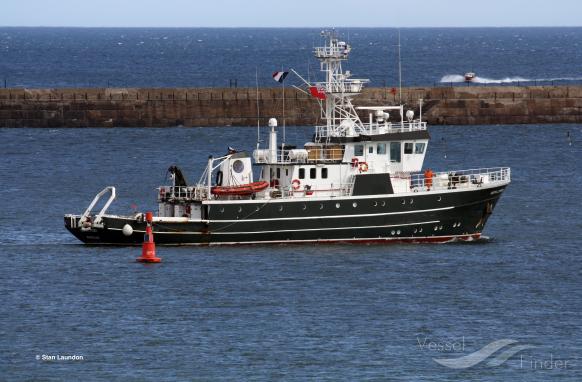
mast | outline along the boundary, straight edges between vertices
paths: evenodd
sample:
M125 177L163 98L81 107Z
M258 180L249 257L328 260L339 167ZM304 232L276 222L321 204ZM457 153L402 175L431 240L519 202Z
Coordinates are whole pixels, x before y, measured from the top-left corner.
M256 99L257 119L257 149L259 148L260 140L260 113L259 98L259 94L258 73L258 67L256 67L256 79L255 77L256 83Z
M282 144L284 145L286 142L286 126L285 107L285 86L284 81L281 83L282 87L282 93L283 99L282 104L283 110L282 114L283 120L283 139Z
M342 62L347 60L351 50L351 46L345 42L340 40L335 30L321 32L321 36L325 38L325 46L315 47L314 52L315 57L320 61L320 70L325 73L325 82L312 83L310 89L313 96L319 99L323 117L327 125L318 127L316 135L320 141L327 138L364 133L366 129L352 104L352 98L360 94L365 83L370 81L366 79L352 79L349 71L344 72L342 68Z
M401 54L401 38L400 29L398 29L398 61L399 81L399 103L402 104L402 75Z
M285 85L284 81L281 82L282 92L282 117L283 121L282 132L283 134L280 154L281 152L281 161L283 161L284 157L284 149L286 141L286 128L285 107ZM281 70L283 73L283 68Z

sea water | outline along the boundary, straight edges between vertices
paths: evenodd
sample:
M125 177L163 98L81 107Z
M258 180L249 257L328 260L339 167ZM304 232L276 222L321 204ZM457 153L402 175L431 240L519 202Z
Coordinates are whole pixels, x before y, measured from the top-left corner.
M278 85L270 78L274 71L294 69L307 80L323 80L318 61L312 55L313 48L323 44L319 29L220 28L0 28L0 87L5 79L8 87L230 87L255 87L257 76L261 87ZM580 66L582 59L582 28L417 28L401 30L402 82L404 86L444 86L464 81L464 73L472 71L477 73L476 84L569 84L582 82ZM339 37L352 45L353 51L344 69L351 70L355 78L370 78L372 86L396 86L398 82L398 30L391 28L338 28ZM288 86L302 83L291 75L286 81Z
M512 166L512 180L483 232L488 238L475 243L432 245L293 245L222 247L157 247L163 263L151 266L135 263L140 247L93 247L83 245L64 229L63 214L82 212L97 192L107 185L116 185L119 196L110 211L122 213L155 209L155 186L169 181L165 170L174 163L182 168L189 183L197 182L209 154L224 155L229 145L241 150L255 147L255 128L84 129L0 129L0 297L0 380L306 380L579 381L582 368L581 337L582 291L580 185L582 133L579 125L533 125L529 126L432 126L426 165L437 170L503 166ZM493 343L501 348L493 355L478 353L479 362L471 367L457 369L442 365L478 351ZM311 134L310 128L290 128L287 136L299 143ZM494 367L495 356L515 351L514 355Z

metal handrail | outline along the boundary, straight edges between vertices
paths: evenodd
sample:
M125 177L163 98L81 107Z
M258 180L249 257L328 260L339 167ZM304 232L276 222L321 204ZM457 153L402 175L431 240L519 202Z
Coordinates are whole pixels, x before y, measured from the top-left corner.
M346 47L332 46L326 46L324 47L315 47L314 52L316 56L322 58L326 57L345 58L349 55L351 49Z
M391 134L415 131L423 131L427 130L427 122L423 122L416 120L412 122L382 123L373 122L371 123L361 123L365 133L372 135ZM317 125L315 128L315 134L316 138L323 138L329 136L328 131L334 131L333 127L330 129L327 125Z
M426 174L414 174L406 176L410 181L410 189L416 191L420 190L427 191L438 189L452 189L466 187L481 187L486 184L503 184L511 182L511 170L507 167L497 167L495 168L485 168L437 172L433 173L431 177L427 177Z
M255 162L259 164L264 164L275 163L279 164L310 163L330 163L342 161L344 156L345 148L323 148L320 146L315 145L313 146L308 146L303 150L307 150L307 157L299 158L291 158L289 154L290 150L276 150L276 162L272 162L269 157L261 158L255 158Z
M345 183L338 185L331 184L319 187L315 186L308 189L304 188L296 190L294 190L291 186L277 187L272 188L271 191L280 191L281 195L276 198L279 199L286 199L295 198L303 196L317 196L318 194L323 192L328 193L328 196L350 196L352 193L354 183L352 178L352 182Z
M491 185L508 184L511 180L511 169L507 167L498 167L494 168L483 168L437 172L432 173L432 177L427 178L425 174L419 173L413 174L407 173L391 174L392 179L404 179L408 182L410 190L416 192L428 192L436 190L441 190L463 188L476 188ZM270 195L272 199L287 199L305 196L316 196L320 193L324 192L331 196L351 196L354 186L355 176L352 176L347 183L338 184L320 185L295 190L290 186L279 186L271 187L266 190ZM176 201L199 201L208 199L207 187L203 185L192 187L160 187L159 190L164 189L164 194L169 196L157 199L161 201L169 200Z
M330 83L326 82L316 82L312 83L312 85L324 90L327 94L334 93L361 93L364 87L369 81L368 79L340 79Z
M208 194L206 185L202 186L164 186L158 187L158 202L171 201L197 201L204 200Z

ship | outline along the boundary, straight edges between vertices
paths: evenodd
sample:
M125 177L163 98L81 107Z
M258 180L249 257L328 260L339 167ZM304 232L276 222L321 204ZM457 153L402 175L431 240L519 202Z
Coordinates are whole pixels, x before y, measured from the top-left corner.
M464 76L465 82L472 82L474 81L476 77L476 73L472 72L466 72Z
M324 31L321 45L312 50L326 79L320 82L309 82L293 71L303 82L301 89L311 95L320 108L322 124L314 126L313 139L299 146L278 142L280 135L277 118L269 118L267 143L246 151L229 147L224 155L210 156L197 184L188 184L181 170L174 165L169 168L171 182L157 189L157 214L153 219L155 242L160 245L224 245L314 243L435 243L478 240L510 180L511 168L505 167L436 171L423 167L430 138L427 124L422 117L422 99L418 104L417 113L401 104L378 106L354 106L353 102L370 80L354 78L342 68L351 53L351 45L340 39L336 31ZM137 212L132 215L107 214L107 210L116 197L116 187L108 186L98 193L83 214L64 215L65 227L82 242L93 245L140 245L146 230L145 213ZM110 195L99 211L92 211L105 195Z

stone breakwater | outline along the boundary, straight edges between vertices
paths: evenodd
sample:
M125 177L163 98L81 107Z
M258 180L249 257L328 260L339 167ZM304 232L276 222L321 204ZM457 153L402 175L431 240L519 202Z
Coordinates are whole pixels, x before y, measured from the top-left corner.
M153 89L92 88L88 89L0 89L0 127L152 127L193 126L257 126L257 94L254 88L193 88ZM431 124L466 125L483 124L572 123L582 123L582 86L489 87L475 86L411 88L403 89L402 99L408 108L415 110L418 116L418 99L423 98L423 118ZM321 117L317 103L312 97L292 88L285 88L285 115L287 125L310 125L320 123ZM258 100L262 125L271 117L283 118L283 94L281 88L264 88L259 90ZM353 100L355 105L397 105L398 97L390 92L390 88L369 88ZM362 115L363 121L368 119L367 115Z

